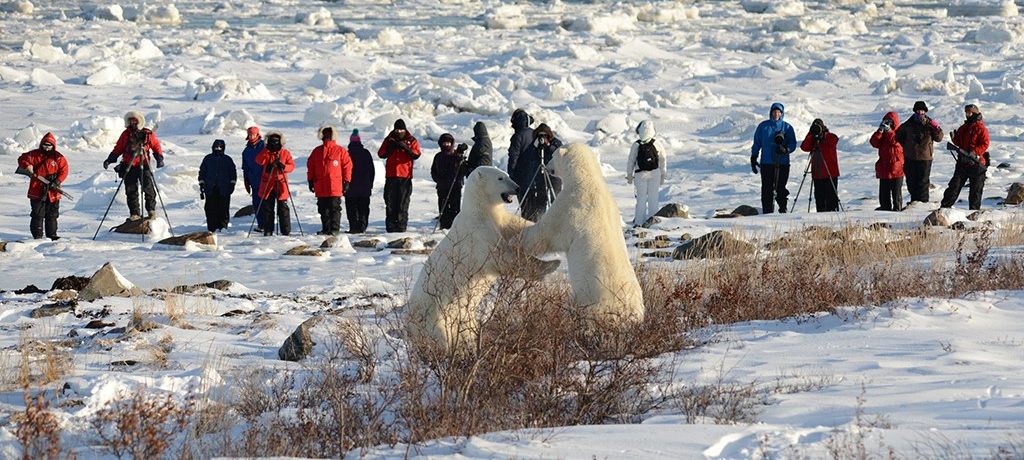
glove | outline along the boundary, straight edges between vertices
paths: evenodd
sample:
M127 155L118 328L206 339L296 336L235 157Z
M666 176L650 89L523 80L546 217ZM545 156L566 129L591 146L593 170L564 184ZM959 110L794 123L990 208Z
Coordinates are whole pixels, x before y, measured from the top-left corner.
M626 178L627 184L633 184L633 177L627 176Z
M342 186L344 195L347 195L350 187L350 182L346 181L343 181Z
M278 160L274 162L274 166L277 168L281 171L285 170L283 169L285 168L283 163L279 160Z
M751 159L751 165L752 171L754 174L758 174L758 168L759 164L756 156L751 156L750 161Z
M879 131L883 132L887 132L891 130L891 128L888 123L887 123L883 121L879 126Z
M205 200L205 193L202 189L200 192L200 198L201 200Z
M457 146L456 151L460 153L466 152L469 148L467 144L465 143L461 143Z
M157 157L156 160L156 167L159 168L163 168L164 166L164 161L162 157Z
M103 163L103 167L104 169L108 169L110 165L114 163L114 161L108 160L104 160Z
M28 175L32 175L34 172L34 167L30 164L24 167L19 169L24 172L23 173L23 174Z
M930 122L930 126L933 131L937 131L941 129L940 128L937 122L933 119L931 119Z
M308 188L310 192L314 192L314 183L313 181L309 181L308 184Z

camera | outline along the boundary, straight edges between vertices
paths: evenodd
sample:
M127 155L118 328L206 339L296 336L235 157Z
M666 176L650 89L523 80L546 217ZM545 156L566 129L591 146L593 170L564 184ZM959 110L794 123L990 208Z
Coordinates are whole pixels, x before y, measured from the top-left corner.
M784 134L780 132L780 133L776 134L774 138L774 140L775 144L780 145L780 146L784 144L785 140L785 138Z

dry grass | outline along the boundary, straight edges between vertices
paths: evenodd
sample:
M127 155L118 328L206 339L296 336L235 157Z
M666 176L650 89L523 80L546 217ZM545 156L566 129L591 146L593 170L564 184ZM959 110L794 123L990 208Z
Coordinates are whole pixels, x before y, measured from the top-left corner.
M146 388L140 388L133 393L125 395L108 403L106 407L98 411L89 422L103 447L118 459L127 458L143 459L160 458L167 452L178 446L178 435L183 432L193 414L193 407L190 400L183 403L174 400L172 395L158 396L147 393Z
M61 436L61 429L59 420L49 409L49 404L42 393L32 398L27 389L23 392L25 407L24 411L15 414L11 421L17 424L15 435L23 450L22 459L27 460L38 459L55 460L63 458L74 458L73 454L62 455Z
M61 340L53 339L51 334L42 333L34 334L35 328L21 332L17 349L20 359L17 365L17 375L14 380L17 386L24 389L41 387L57 381L70 374L74 367L73 355Z

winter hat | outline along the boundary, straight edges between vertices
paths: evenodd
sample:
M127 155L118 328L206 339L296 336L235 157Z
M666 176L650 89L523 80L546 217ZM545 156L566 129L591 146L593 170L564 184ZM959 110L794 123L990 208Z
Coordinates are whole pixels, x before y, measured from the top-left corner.
M455 143L455 140L452 134L448 133L444 133L439 137L438 141L438 145L444 148L442 144L446 142L450 143L450 147L453 147Z
M394 123L394 129L397 130L401 129L402 130L407 130L405 121L402 119L397 119Z
M353 129L349 140L352 143L361 143L361 140L358 129Z
M925 102L923 101L916 101L913 107L913 111L915 112L919 110L923 110L924 112L928 112L928 107L927 107Z
M137 120L138 124L137 125L140 129L145 126L145 121L144 117L141 112L135 111L130 111L125 114L124 119L124 125L127 129L130 125L129 120L133 119Z
M213 142L212 147L212 152L216 153L218 152L222 153L226 150L226 145L225 141L221 139L218 139Z
M329 126L323 126L318 129L318 138L323 141L328 140L332 140L334 137L334 131L333 127Z
M968 104L964 107L965 112L970 112L975 114L979 114L981 113L979 108L974 104Z
M256 126L251 126L247 128L247 134L246 138L247 140L250 135L255 135L258 140L260 137L260 131L258 127Z
M274 132L270 132L267 136L268 140L268 146L270 143L270 138L275 137L276 137L280 140L280 144L281 148L283 148L285 144L285 138L283 134L279 132L275 131Z

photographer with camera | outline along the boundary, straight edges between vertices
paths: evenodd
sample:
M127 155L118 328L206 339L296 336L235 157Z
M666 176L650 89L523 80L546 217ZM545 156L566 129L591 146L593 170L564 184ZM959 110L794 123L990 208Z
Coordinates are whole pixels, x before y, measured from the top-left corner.
M904 174L904 154L902 145L896 141L895 131L900 127L898 115L894 112L888 112L883 118L876 132L871 135L870 142L871 146L877 148L879 158L875 163L876 176L879 180L880 207L875 210L892 211L902 211L902 189Z
M258 219L262 223L264 236L273 236L275 213L279 224L280 234L286 236L290 235L291 225L290 210L288 204L290 193L287 175L295 169L293 157L289 150L284 149L285 141L283 134L279 132L272 132L267 135L265 147L255 158L256 163L264 169L260 182L259 194L261 201L261 208L257 211L259 215Z
M924 101L916 101L913 108L914 114L895 131L896 139L902 146L905 154L904 170L906 185L912 202L929 202L930 174L934 153L934 143L941 142L944 135L943 131L935 120L927 116L928 108Z
M445 133L440 136L438 143L441 151L434 156L431 168L431 177L435 184L438 201L439 223L440 229L449 229L460 210L464 175L461 174L468 145L464 143L455 148L455 140L452 134Z
M777 102L770 107L770 118L760 123L755 131L751 155L751 167L754 174L758 174L760 166L761 184L761 197L763 213L769 214L774 212L774 202L778 204L780 213L786 213L789 193L786 188L790 169L790 155L796 148L796 142L795 131L791 125L783 120L784 116L784 105ZM760 164L758 160L760 154Z
M839 140L838 136L829 131L822 119L815 119L801 145L801 150L809 153L815 204L817 212L832 212L839 211L838 180L840 175L837 158L837 147Z
M128 220L132 221L141 219L139 189L141 184L148 219L155 219L157 193L151 168L150 154L152 154L156 167L161 169L164 165L163 149L155 133L145 126L145 120L141 112L131 111L124 116L125 128L108 157L103 163L104 170L112 164L119 163L114 169L124 181L127 203L130 213Z
M408 219L408 209L412 191L413 163L422 155L418 140L409 132L403 119L399 119L394 122L394 128L387 136L378 150L377 155L385 160L385 177L384 196L386 211L385 224L387 233L406 231Z
M956 164L953 176L950 181L942 199L941 207L946 208L952 207L957 200L964 185L969 181L969 210L979 210L981 206L982 196L987 170L990 163L990 158L988 151L990 140L988 131L984 124L982 115L978 107L973 104L969 104L965 106L965 123L952 132L952 142L947 143L947 148L956 156Z

